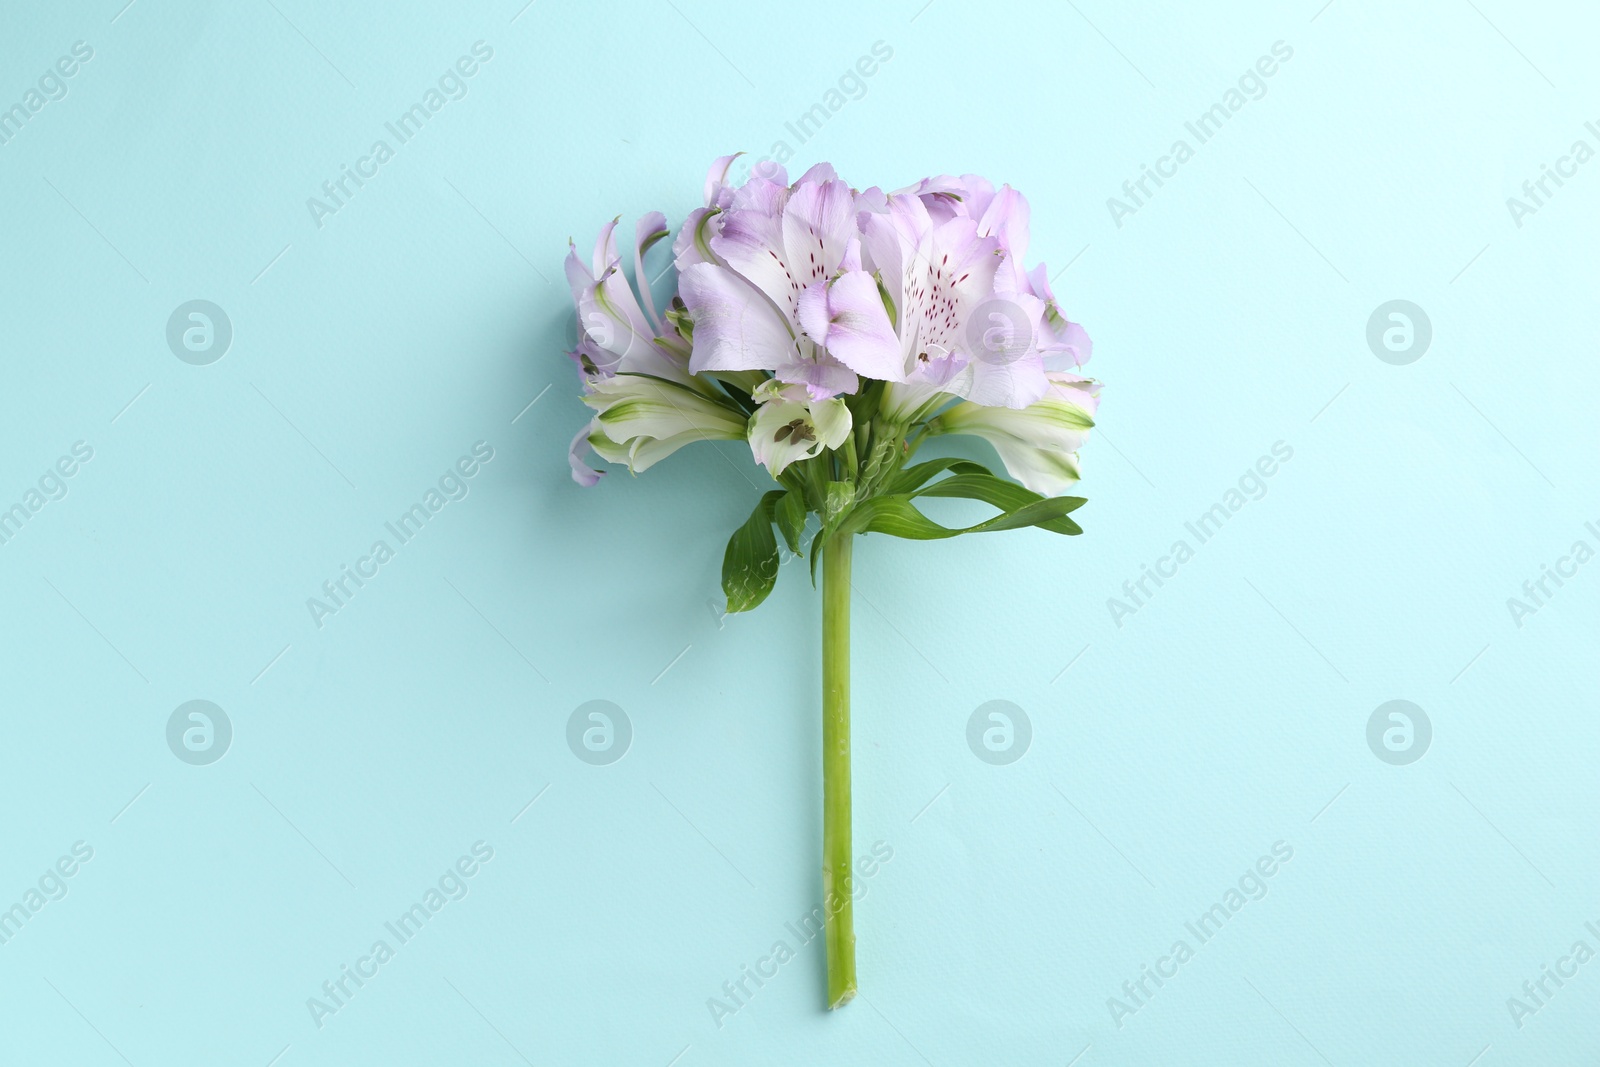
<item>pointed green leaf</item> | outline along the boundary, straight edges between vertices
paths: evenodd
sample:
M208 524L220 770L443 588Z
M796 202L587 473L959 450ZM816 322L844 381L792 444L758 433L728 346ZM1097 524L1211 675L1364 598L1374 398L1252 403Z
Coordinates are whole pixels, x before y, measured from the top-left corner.
M893 494L911 493L945 470L954 470L960 473L991 474L989 470L982 465L954 457L943 457L914 465L900 472L888 489Z
M928 518L917 509L908 495L894 495L873 498L860 503L840 527L842 533L878 532L909 539L941 539L965 534L1038 526L1063 534L1080 534L1082 529L1064 515L1080 505L1081 499L1065 497L1043 498L969 527L961 528L946 527Z
M788 489L777 503L775 510L776 522L790 551L798 555L800 551L800 538L803 532L808 512L805 505L803 491L796 489Z
M953 497L980 500L1008 513L1046 498L1035 492L1015 483L988 473L957 473L939 481L935 481L909 494L915 496ZM1045 529L1064 534L1074 534L1082 531L1071 520L1057 519L1035 524ZM1064 497L1059 499L1073 503L1064 509L1063 514L1082 506L1087 501L1080 497Z
M730 538L725 552L722 580L729 613L747 611L759 605L773 589L779 565L777 543L772 529L775 503L784 495L784 491L774 490L764 494L749 518Z

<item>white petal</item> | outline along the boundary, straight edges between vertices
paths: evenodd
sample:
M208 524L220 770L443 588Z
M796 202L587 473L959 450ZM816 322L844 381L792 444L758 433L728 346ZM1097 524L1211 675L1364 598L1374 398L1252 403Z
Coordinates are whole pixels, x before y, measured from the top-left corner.
M710 399L703 394L663 380L635 374L620 374L594 382L583 402L598 412L596 421L603 435L620 445L641 437L664 439L687 433L707 439L736 439L744 436L745 418L742 412Z

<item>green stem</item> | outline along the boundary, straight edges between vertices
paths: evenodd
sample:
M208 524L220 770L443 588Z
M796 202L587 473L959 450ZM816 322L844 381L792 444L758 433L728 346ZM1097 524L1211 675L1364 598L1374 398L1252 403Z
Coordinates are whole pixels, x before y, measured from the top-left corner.
M853 534L835 534L823 545L823 734L822 743L824 811L823 874L826 954L829 1008L839 1008L857 993L853 920L852 875L850 737L850 582Z

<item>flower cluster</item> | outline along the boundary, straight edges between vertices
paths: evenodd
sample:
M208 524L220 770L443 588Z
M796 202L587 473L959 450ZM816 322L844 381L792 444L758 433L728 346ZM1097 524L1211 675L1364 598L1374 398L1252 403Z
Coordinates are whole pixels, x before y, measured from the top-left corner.
M827 515L827 483L849 484L852 505L887 491L918 443L941 433L972 434L989 440L1011 476L1034 494L1056 495L1079 478L1078 451L1094 421L1100 385L1077 372L1092 353L1088 335L1062 313L1043 267L1025 268L1030 208L1021 193L974 176L930 178L901 191L855 190L822 163L791 184L780 168L765 168L738 188L727 183L731 155L715 161L705 182L705 205L691 213L672 243L677 289L659 311L644 265L646 251L670 235L664 215L652 211L635 226L631 283L618 252L615 221L602 230L588 265L573 250L565 265L578 315L580 338L573 353L593 419L572 443L570 458L574 480L592 486L601 476L592 456L640 471L694 440L748 440L755 461L798 493L801 505Z

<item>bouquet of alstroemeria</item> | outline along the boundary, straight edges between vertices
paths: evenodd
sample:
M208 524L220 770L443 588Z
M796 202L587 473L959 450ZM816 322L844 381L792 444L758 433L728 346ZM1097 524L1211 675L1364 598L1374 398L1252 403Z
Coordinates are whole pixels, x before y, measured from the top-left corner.
M772 590L778 568L777 532L797 555L812 512L821 524L809 545L813 582L820 555L823 575L823 879L829 1007L840 1006L855 994L850 795L849 614L853 535L876 532L917 540L1034 526L1063 535L1082 532L1067 515L1085 501L1057 495L1080 476L1077 452L1093 424L1100 385L1073 372L1091 355L1090 339L1058 308L1043 267L1024 269L1030 211L1023 195L975 176L930 178L899 192L856 191L822 163L790 185L781 169L764 163L742 186L728 184L732 155L715 161L705 182L705 206L690 214L673 244L676 287L660 314L644 264L647 249L669 235L664 215L654 211L637 222L631 285L617 251L614 220L598 237L591 267L572 252L565 264L579 318L579 339L572 353L593 418L571 443L570 462L575 481L593 486L601 477L589 454L639 472L695 440L743 440L777 483L727 543L722 581L730 613L754 608ZM1013 482L976 463L947 458L909 464L922 441L941 434L972 434L990 441ZM936 523L917 508L920 497L969 498L999 508L999 515L956 529Z

